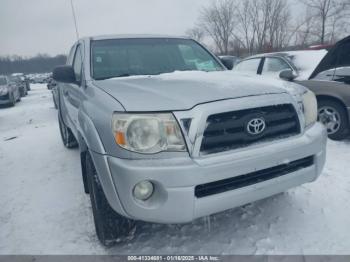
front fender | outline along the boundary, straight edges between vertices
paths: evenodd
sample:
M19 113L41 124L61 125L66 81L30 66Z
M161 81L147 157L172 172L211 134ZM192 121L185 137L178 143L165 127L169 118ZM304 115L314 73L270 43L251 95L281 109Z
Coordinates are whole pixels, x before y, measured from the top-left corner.
M79 125L80 128L79 133L78 141L79 141L81 146L80 151L86 151L88 147L90 150L100 154L106 154L105 148L104 147L97 130L89 116L84 112L80 111L78 115Z

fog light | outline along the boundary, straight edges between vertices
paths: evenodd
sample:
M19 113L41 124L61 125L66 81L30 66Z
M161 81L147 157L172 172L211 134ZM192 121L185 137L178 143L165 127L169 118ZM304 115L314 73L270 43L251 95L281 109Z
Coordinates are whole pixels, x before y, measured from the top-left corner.
M150 198L153 193L154 188L152 183L149 181L143 181L135 185L133 192L135 198L139 200L143 200L144 201Z

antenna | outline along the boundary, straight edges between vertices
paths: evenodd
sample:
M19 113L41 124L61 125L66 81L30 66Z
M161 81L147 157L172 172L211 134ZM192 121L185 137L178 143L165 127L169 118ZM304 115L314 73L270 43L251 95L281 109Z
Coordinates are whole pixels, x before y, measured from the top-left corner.
M70 0L72 12L74 21L75 28L77 40L79 39L79 35L78 31L77 22L76 16L73 3L73 0Z

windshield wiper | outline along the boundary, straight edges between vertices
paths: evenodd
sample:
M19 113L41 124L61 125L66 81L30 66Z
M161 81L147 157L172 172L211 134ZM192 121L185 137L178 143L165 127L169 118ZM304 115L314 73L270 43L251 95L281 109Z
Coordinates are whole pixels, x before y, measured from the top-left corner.
M128 77L132 75L126 73L124 74L117 75L115 76L111 76L105 77L95 78L95 80L105 80L113 78L124 77Z

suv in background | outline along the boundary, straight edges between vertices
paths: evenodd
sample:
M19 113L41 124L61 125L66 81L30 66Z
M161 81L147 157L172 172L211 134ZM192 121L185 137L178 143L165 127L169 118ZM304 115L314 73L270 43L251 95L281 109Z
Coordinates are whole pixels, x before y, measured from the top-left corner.
M104 245L111 245L133 231L136 220L160 223L184 223L276 194L302 184L316 180L321 173L325 160L327 134L323 125L317 122L317 108L315 96L303 86L279 80L265 83L245 77L237 77L225 68L221 61L193 39L162 36L102 36L81 39L73 45L67 60L67 65L56 68L52 76L59 86L58 118L63 144L68 148L79 146L83 180L85 192L90 194L97 236Z
M22 97L27 96L28 92L27 86L28 86L27 82L26 82L23 74L21 73L15 73L10 76L10 81L17 86L20 91L21 98Z
M295 82L305 86L315 93L318 101L318 118L327 128L330 139L340 140L349 136L350 130L350 36L337 43L327 54L327 50L309 51L296 51L256 55L245 59L238 64L234 69L235 72L251 75L259 75L273 77Z

